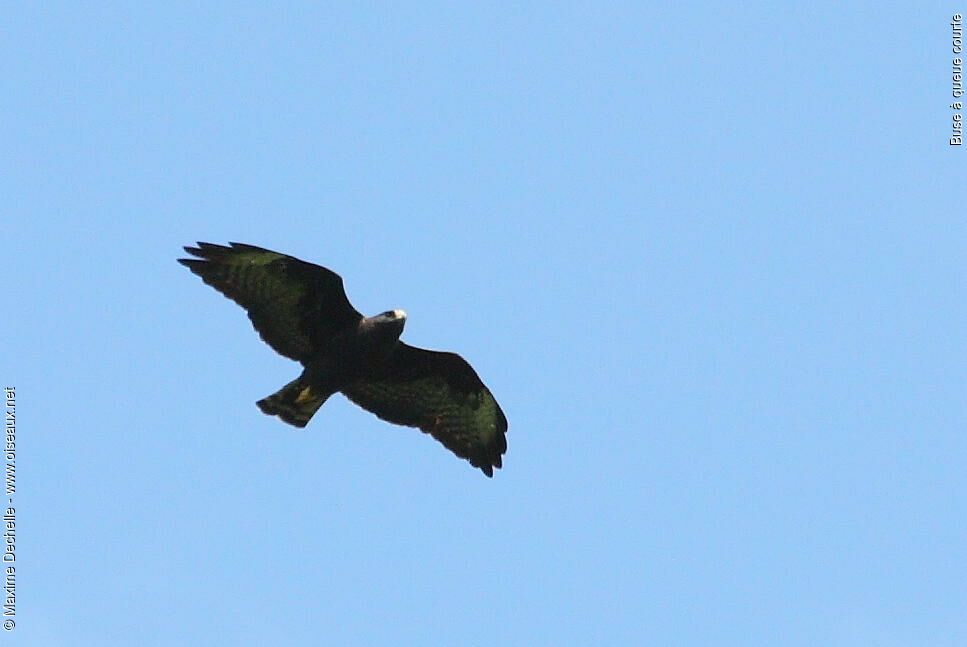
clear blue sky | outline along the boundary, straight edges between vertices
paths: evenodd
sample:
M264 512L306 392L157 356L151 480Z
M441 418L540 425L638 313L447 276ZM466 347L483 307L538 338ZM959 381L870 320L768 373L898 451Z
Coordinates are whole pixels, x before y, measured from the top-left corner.
M3 11L2 146L4 384L18 387L18 627L0 645L819 645L967 645L967 300L965 150L951 147L951 15L967 6L818 3L805 8L761 3L652 6L642 3L286 3L69 3L9 6ZM260 413L254 403L297 375L300 367L262 345L242 311L175 263L183 245L198 241L255 243L331 267L342 275L354 305L368 315L399 307L409 312L404 341L464 354L490 386L510 420L505 467L490 480L416 430L388 425L337 396L301 431Z

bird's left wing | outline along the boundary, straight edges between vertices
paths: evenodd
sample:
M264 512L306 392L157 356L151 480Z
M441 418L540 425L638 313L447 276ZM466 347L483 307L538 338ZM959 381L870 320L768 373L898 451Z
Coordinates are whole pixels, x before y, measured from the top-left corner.
M350 400L384 420L394 423L418 428L431 435L458 456L465 459L491 477L494 467L501 468L503 455L507 450L506 435L508 424L504 414L491 393L468 363L458 354L421 349L399 342L391 358L376 372L358 380L342 391Z
M325 347L330 337L356 325L362 316L350 303L345 293L341 277L329 269L283 254L251 245L232 243L228 247L199 241L198 247L185 247L185 251L199 258L178 259L205 282L246 309L250 319L263 340L280 354L304 363Z

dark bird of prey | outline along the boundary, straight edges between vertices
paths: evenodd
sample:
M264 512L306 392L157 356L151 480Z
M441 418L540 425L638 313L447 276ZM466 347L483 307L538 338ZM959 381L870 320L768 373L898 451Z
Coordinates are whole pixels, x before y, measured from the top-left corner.
M326 268L256 246L235 243L225 246L200 242L197 247L183 248L197 258L177 259L205 282L243 307L263 340L278 353L303 364L303 374L274 394L256 402L261 411L302 428L333 393L341 392L353 402L390 423L420 428L491 478L494 467L500 468L506 445L507 420L493 396L470 365L460 355L412 347L399 340L407 315L400 309L365 318L349 302L340 276Z

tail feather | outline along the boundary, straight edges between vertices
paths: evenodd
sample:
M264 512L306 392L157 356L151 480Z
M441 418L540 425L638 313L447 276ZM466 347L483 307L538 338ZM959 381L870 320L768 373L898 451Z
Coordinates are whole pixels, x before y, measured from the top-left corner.
M283 421L297 427L305 427L310 419L315 413L333 393L320 391L317 387L306 384L300 377L285 386L274 394L260 400L256 403L263 413L280 417Z

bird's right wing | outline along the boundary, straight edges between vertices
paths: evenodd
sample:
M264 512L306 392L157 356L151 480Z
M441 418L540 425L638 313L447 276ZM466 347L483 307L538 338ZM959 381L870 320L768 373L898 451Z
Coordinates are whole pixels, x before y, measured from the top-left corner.
M390 359L379 370L360 379L342 390L350 400L381 418L392 423L416 427L431 435L454 453L479 468L488 476L492 476L494 467L501 468L503 455L507 450L506 434L508 423L498 403L470 365L458 354L420 349L399 341Z
M199 258L178 259L206 283L243 307L262 339L278 353L304 363L327 344L332 336L357 324L362 316L350 303L345 293L341 277L328 269L287 255L240 243L230 243L230 247L200 242L197 247L185 247L185 251Z

